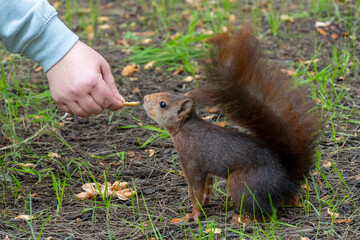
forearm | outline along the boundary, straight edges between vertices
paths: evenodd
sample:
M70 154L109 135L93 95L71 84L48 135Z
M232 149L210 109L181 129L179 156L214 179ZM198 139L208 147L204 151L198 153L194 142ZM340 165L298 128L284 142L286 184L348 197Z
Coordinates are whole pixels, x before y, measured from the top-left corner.
M57 16L56 10L45 0L0 0L0 39L8 50L12 52L24 54L42 65L45 72L59 61L73 46L79 38L65 26Z

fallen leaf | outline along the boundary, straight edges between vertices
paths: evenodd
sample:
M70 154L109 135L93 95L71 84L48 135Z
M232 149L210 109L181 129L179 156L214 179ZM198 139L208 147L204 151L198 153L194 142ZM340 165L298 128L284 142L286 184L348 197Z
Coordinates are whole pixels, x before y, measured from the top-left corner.
M148 150L149 154L149 158L150 157L154 156L155 152L155 150L154 149L150 149Z
M136 36L143 37L149 37L154 35L157 33L154 31L147 31L143 32L133 32Z
M43 70L42 66L37 67L34 71L37 72L42 71Z
M143 41L144 45L145 44L152 42L152 39L150 38L145 38Z
M105 166L108 166L109 164L103 161L98 161L98 164Z
M329 161L325 160L323 166L323 167L328 168L330 168L332 165L333 164Z
M331 217L338 218L339 216L339 214L337 213L335 213L329 210L331 209L327 208L327 212Z
M310 192L313 190L310 188L311 187L305 184L302 185L302 186L304 190L308 190Z
M100 25L99 28L99 29L104 31L107 30L112 29L112 26L108 24L102 24L104 25Z
M87 33L87 37L89 41L92 41L94 37L94 30L92 26L93 25L88 25L86 29Z
M311 240L309 238L305 237L301 237L301 240Z
M320 22L322 21L318 21L315 23L315 27L317 28L322 27L326 27L330 26L331 22L332 21Z
M184 79L185 82L189 82L193 81L194 77L192 76L188 76L185 78Z
M78 200L88 200L94 198L95 195L93 193L89 192L82 192L76 195L76 196Z
M177 70L176 70L171 74L175 76L180 74L183 70L184 69L179 69Z
M32 196L30 197L38 197L38 194L34 193L30 195Z
M19 164L19 166L24 167L32 168L35 167L35 164L31 163L23 163Z
M214 234L221 234L222 232L223 231L219 228L209 228L208 230L207 228L205 232L207 233L211 233L210 232Z
M31 216L27 215L20 215L14 218L17 219L30 220L31 218Z
M170 220L170 223L180 223L182 219L180 218L174 218Z
M332 39L338 39L339 35L335 33L332 33L331 36Z
M294 23L295 22L293 18L285 14L283 14L280 16L280 20L289 22Z
M60 159L61 157L61 155L57 153L51 152L49 152L48 155L48 157L51 157Z
M125 66L121 73L124 76L131 76L134 72L139 71L141 70L137 68L136 65L137 64L132 64L130 65Z
M152 67L153 67L156 62L156 60L152 60L154 61L151 61L144 66L144 70L145 68L146 70Z
M131 159L132 158L135 156L135 153L132 151L128 151L127 153L127 157L128 155Z
M56 9L59 7L60 3L59 1L56 1L51 5Z
M125 47L129 47L130 46L128 42L125 40L119 40L121 39L117 40L118 44L124 45Z
M328 34L329 33L321 28L317 28L317 32L319 32L322 36L326 37Z
M335 218L334 223L349 223L353 221L350 219L336 219Z
M360 175L356 175L355 178L356 180L360 180Z
M113 191L115 191L128 188L128 183L126 182L115 181L110 188Z
M96 19L100 22L108 22L110 20L109 17L105 16L100 16Z

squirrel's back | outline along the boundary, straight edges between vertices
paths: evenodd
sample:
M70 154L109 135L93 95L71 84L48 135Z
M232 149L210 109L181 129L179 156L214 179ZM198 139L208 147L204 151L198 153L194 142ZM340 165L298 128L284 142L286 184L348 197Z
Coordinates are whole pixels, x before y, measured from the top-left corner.
M321 126L320 114L315 108L314 101L310 100L304 88L295 88L279 69L264 59L259 49L258 42L253 33L253 28L248 26L232 36L227 33L221 34L210 40L214 47L211 52L211 60L206 69L207 80L210 84L207 90L211 95L213 103L220 106L231 121L242 126L251 131L255 138L262 142L279 155L283 165L287 170L294 181L302 180L313 166L313 160L316 146Z

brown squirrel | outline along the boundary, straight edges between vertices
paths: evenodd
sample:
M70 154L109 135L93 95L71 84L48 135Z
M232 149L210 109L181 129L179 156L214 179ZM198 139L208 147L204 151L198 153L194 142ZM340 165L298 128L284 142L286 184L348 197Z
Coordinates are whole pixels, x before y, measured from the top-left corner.
M170 133L188 184L188 189L193 209L186 219L197 221L202 205L208 204L213 182L213 175L227 179L229 194L238 208L244 213L238 221L267 220L276 206L287 204L299 203L298 191L301 182L313 166L313 160L321 125L320 114L313 101L307 99L307 92L303 89L293 87L288 79L275 67L262 57L256 37L252 33L252 27L247 26L233 36L228 33L223 33L211 39L213 47L210 53L210 62L206 67L207 88L193 90L183 96L179 96L169 93L156 93L144 97L144 106L149 116ZM249 130L252 134L245 134L233 129L219 127L198 117L195 111L195 106L210 103L219 107L231 122Z

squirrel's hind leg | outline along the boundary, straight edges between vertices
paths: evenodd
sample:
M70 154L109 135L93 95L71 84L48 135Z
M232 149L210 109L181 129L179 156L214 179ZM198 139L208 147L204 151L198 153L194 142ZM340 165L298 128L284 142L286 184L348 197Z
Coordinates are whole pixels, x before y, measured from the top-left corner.
M214 180L214 177L209 175L206 180L205 185L204 198L202 206L205 206L209 204L210 202L210 197L212 192Z

